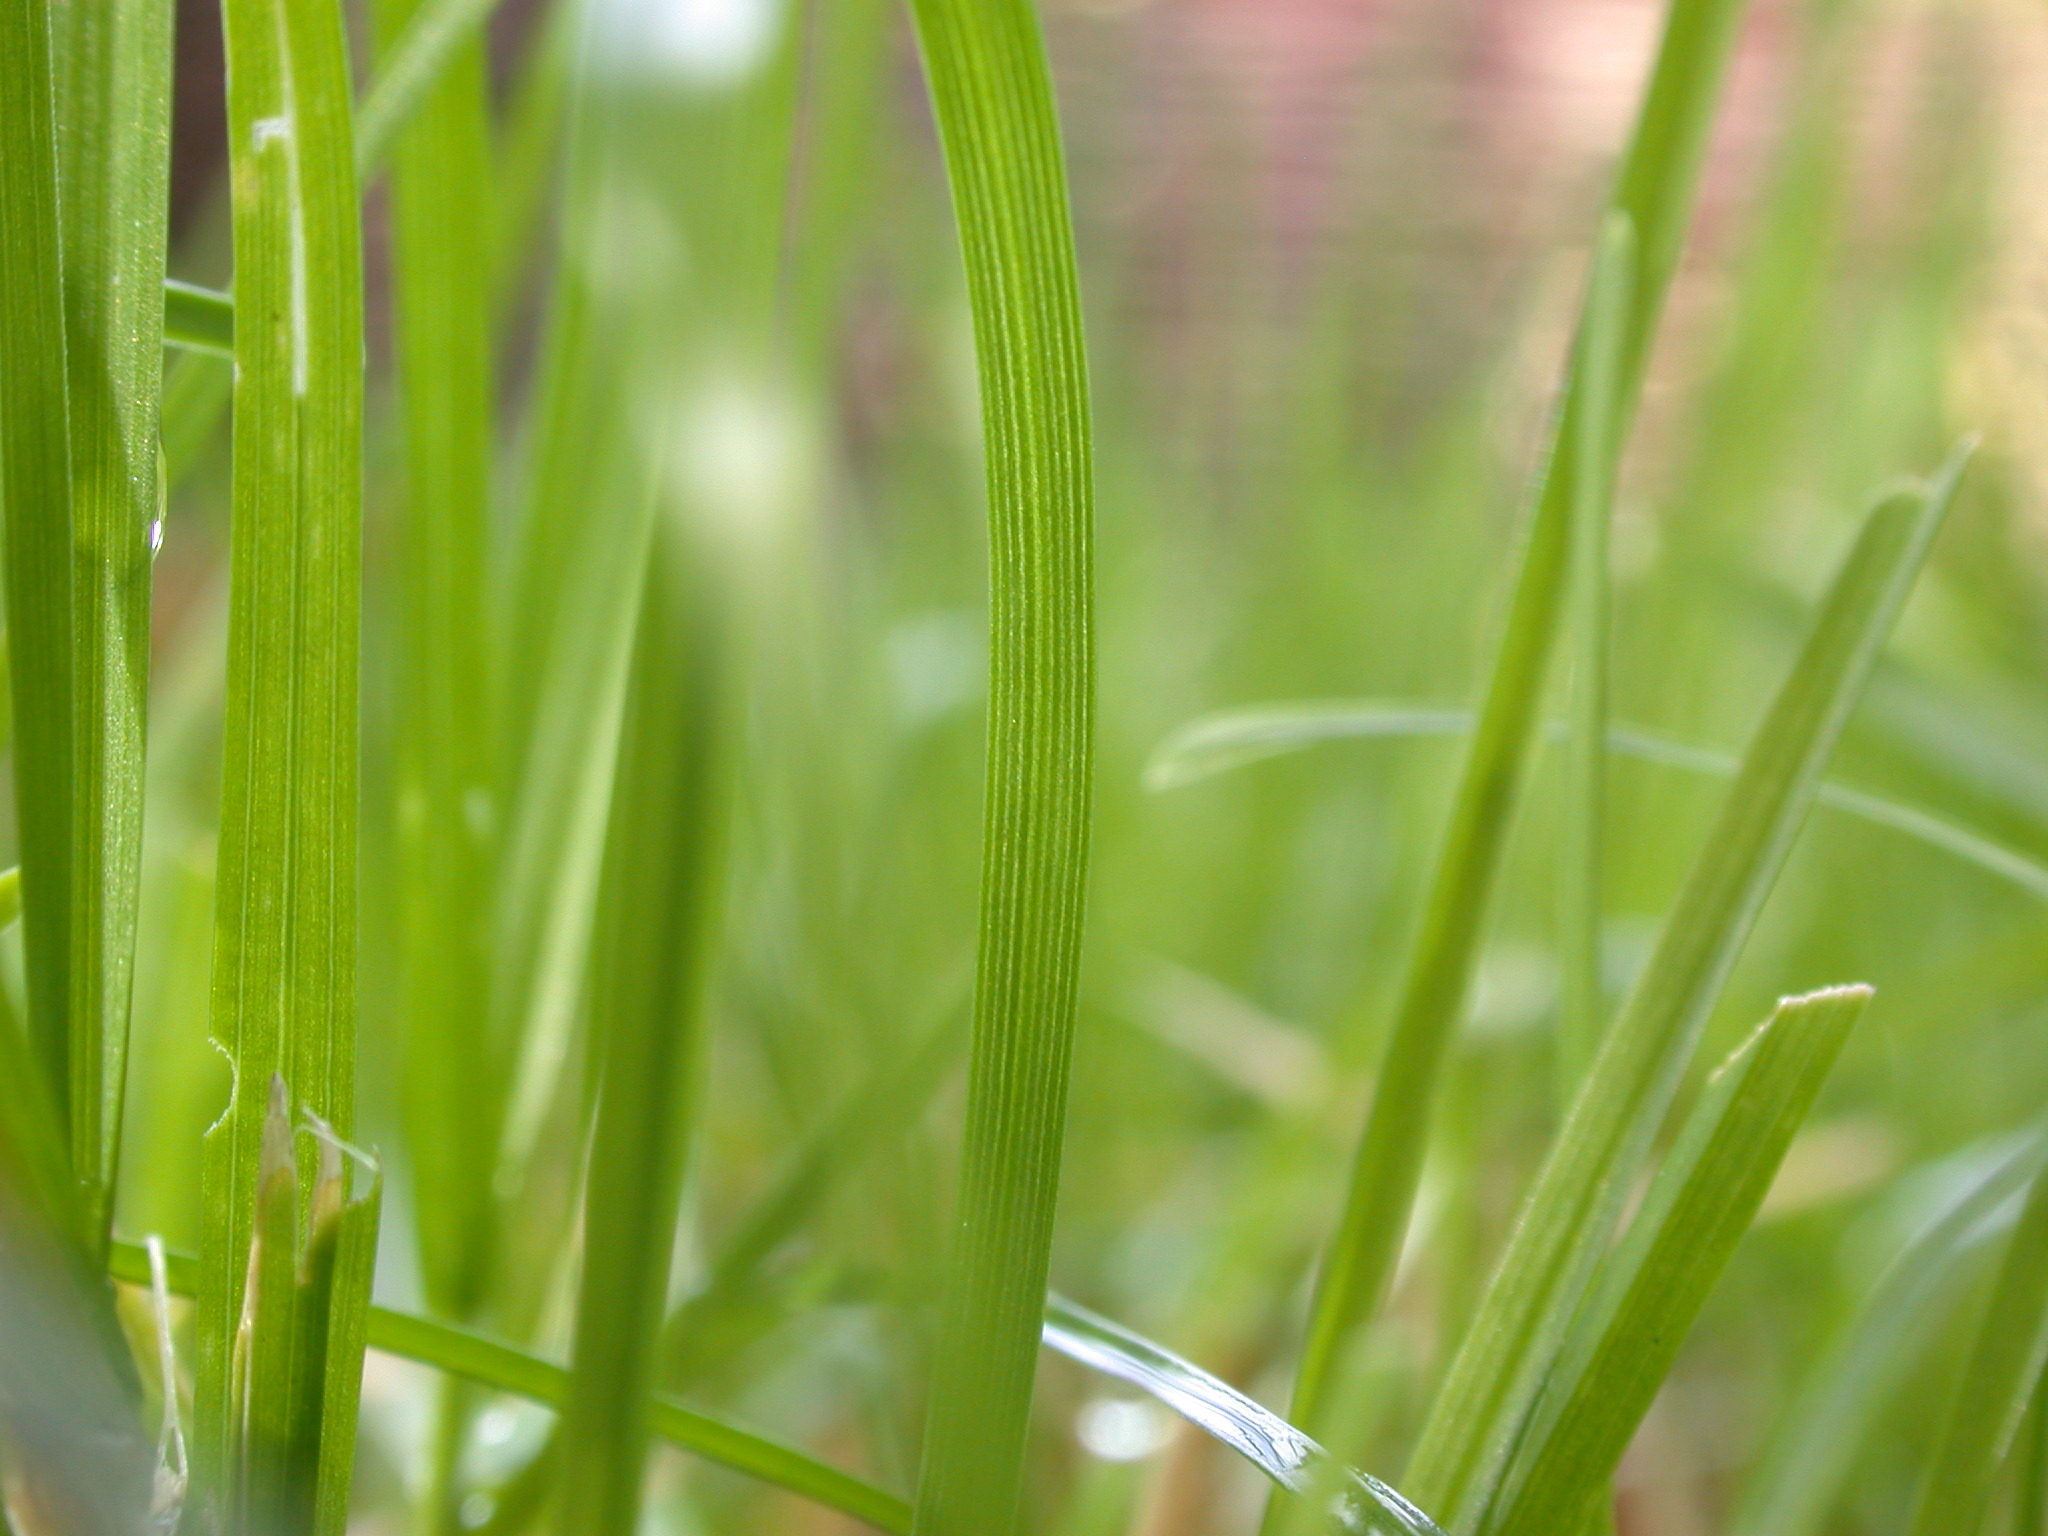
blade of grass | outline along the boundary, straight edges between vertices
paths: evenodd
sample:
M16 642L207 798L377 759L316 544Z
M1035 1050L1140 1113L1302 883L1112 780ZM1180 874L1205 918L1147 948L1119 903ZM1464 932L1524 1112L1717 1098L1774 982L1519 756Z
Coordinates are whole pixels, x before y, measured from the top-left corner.
M1618 355L1633 282L1634 234L1626 213L1614 212L1602 225L1587 301L1583 350L1577 366L1585 381L1575 449L1571 542L1571 685L1559 900L1561 965L1558 1050L1561 1098L1566 1105L1596 1050L1602 1024L1601 942L1609 660L1608 532L1620 455Z
M7 617L13 740L13 790L22 887L27 1002L25 1023L39 1068L48 1075L75 1175L97 1165L97 1147L79 1147L72 1136L74 1092L83 1064L74 1059L71 999L75 849L79 840L75 804L74 516L52 26L48 0L7 0L0 13L0 209L0 443L0 497L4 497Z
M1601 1267L1587 1304L1543 1389L1502 1494L1483 1528L1500 1536L1533 1536L1576 1526L1606 1486L1716 1281L1754 1217L1789 1145L1871 994L1868 987L1840 987L1781 1001L1771 1018L1718 1070L1662 1167L1622 1245Z
M230 295L166 277L163 281L162 339L165 345L232 358L234 354L234 303Z
M947 162L973 314L984 418L990 550L990 668L980 935L975 1018L951 1265L934 1363L917 1500L919 1536L1005 1536L1016 1520L1057 1191L1085 894L1093 750L1093 475L1087 380L1071 223L1053 91L1037 16L1030 0L916 0L914 10L931 100Z
M163 388L160 435L164 451L164 490L176 487L199 460L226 412L232 393L232 362L211 352L185 352L170 362Z
M500 0L425 0L403 10L400 27L387 35L378 72L356 115L355 140L358 175L367 180L401 139L403 128L443 92L450 74L461 75L471 68L466 59L481 56L478 33Z
M310 1117L321 1166L313 1202L312 1247L322 1258L326 1272L318 1295L316 1347L319 1364L319 1436L312 1530L315 1536L342 1536L347 1529L353 1477L356 1428L369 1326L382 1189L381 1167L374 1160L339 1142L317 1117ZM369 1186L359 1193L353 1191L354 1163L367 1168Z
M911 1506L898 1497L789 1448L692 1409L667 1395L656 1395L651 1413L655 1433L681 1448L849 1514L883 1530L908 1536ZM567 1400L569 1373L562 1367L463 1328L380 1307L367 1308L365 1331L367 1347L559 1410ZM110 1269L114 1277L136 1286L150 1283L149 1261L144 1247L117 1240L112 1247ZM199 1263L187 1255L166 1254L168 1283L172 1294L192 1295Z
M1321 701L1227 711L1198 719L1163 742L1147 771L1152 787L1175 787L1239 766L1332 740L1457 736L1473 728L1470 712L1361 701ZM1902 834L1953 856L2048 901L2048 865L1919 807L1832 781L1823 781L1816 794L1816 803ZM1727 753L1670 740L1632 726L1617 725L1608 732L1609 753L1707 776L1732 779L1740 772L1741 760ZM1565 723L1556 722L1551 734L1560 734Z
M1582 476L1612 471L1580 464L1581 418L1589 407L1580 343L1564 382L1509 613L1405 968L1372 1101L1355 1153L1339 1222L1321 1262L1293 1397L1294 1419L1314 1433L1337 1392L1333 1372L1355 1330L1377 1307L1407 1227L1429 1135L1437 1080L1468 991L1521 780L1537 729L1539 705L1568 575L1572 514ZM1688 227L1698 167L1742 6L1739 0L1672 0L1654 69L1609 206L1628 219L1638 246L1625 315L1610 350L1612 382L1604 436L1610 455L1625 445L1659 315Z
M588 1004L600 1086L585 1187L583 1260L570 1379L562 1418L556 1502L557 1529L566 1533L633 1530L637 1521L641 1479L652 1424L648 1397L658 1377L658 1333L667 1293L707 978L722 893L721 858L726 812L720 763L721 697L716 618L673 517L657 528L640 615L600 890Z
M236 289L232 569L211 1031L235 1069L230 1105L206 1138L201 1289L195 1319L198 1389L194 1458L199 1497L224 1516L235 1437L229 1371L256 1216L268 1084L280 1077L293 1101L347 1136L352 1114L354 1063L359 595L363 333L357 191L351 150L349 76L342 14L334 0L230 0L225 8ZM353 1426L332 1423L327 1434L352 1435Z
M172 6L168 0L108 0L55 12L67 371L75 552L72 590L74 837L71 957L71 1135L98 1245L107 1241L119 1151L140 876L145 705L149 667L150 575L160 502L158 413L163 374L161 327L168 198Z
M1954 495L1966 458L1959 452L1931 486L1887 497L1871 515L1830 590L1805 646L1753 739L1742 768L1664 926L1657 947L1609 1034L1526 1202L1514 1233L1428 1416L1407 1478L1415 1495L1463 1531L1485 1506L1565 1324L1579 1302L1590 1266L1619 1215L1619 1204L1679 1086L1699 1033L1802 823L1826 764Z
M1968 1361L1952 1398L1919 1492L1911 1526L1912 1536L1972 1536L1984 1526L1998 1478L2048 1354L2048 1178L2037 1172L2018 1220L2007 1240L1994 1288L1982 1314Z
M1907 1371L1960 1271L1991 1240L2010 1229L2027 1186L2048 1155L2048 1143L2038 1131L1984 1161L1976 1158L1894 1259L1791 1396L1765 1441L1762 1465L1749 1479L1730 1528L1734 1536L1811 1536L1820 1526L1882 1404Z

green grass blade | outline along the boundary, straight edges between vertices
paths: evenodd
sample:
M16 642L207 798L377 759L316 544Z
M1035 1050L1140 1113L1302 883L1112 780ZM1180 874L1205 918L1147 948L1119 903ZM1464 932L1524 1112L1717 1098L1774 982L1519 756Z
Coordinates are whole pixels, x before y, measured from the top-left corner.
M234 305L232 296L167 277L163 282L162 340L168 346L232 358L234 342Z
M1427 1419L1407 1480L1415 1495L1464 1530L1488 1499L1516 1433L1626 1189L1677 1090L1701 1029L1814 797L1819 778L1942 521L1966 459L1959 453L1932 486L1887 497L1871 515L1833 585L1804 647L1752 742L1742 768L1661 932L1656 949L1611 1030L1524 1207L1520 1221Z
M493 382L492 291L476 278L474 240L490 223L491 156L483 54L473 37L449 58L398 139L390 186L395 354L405 450L399 584L401 589L394 787L406 1125L423 1272L432 1306L451 1317L468 1317L481 1300L504 1085L488 1011L488 936L496 684L487 649ZM389 0L377 8L387 67L430 5L423 0Z
M315 1126L323 1165L315 1200L313 1241L331 1249L319 1311L320 1427L312 1528L314 1536L341 1536L347 1530L364 1354L368 1339L383 1178L379 1164L336 1142L323 1126ZM352 1162L366 1165L368 1188L354 1192ZM332 1230L321 1232L323 1220Z
M235 1067L233 1099L205 1143L203 1277L195 1322L198 1392L194 1456L201 1497L219 1505L232 1442L228 1372L255 1216L267 1084L281 1076L290 1099L348 1135L354 1087L359 592L363 336L360 250L344 20L334 0L232 0L225 9L237 297L232 566L211 1031Z
M500 0L425 0L402 11L403 29L387 36L379 69L356 117L355 137L358 174L366 180L401 139L404 126L440 95L450 74L460 75L470 68L466 60L480 55L479 32Z
M1870 994L1868 987L1841 987L1786 1000L1717 1073L1658 1174L1622 1246L1602 1266L1586 1307L1545 1386L1503 1495L1482 1528L1499 1536L1527 1536L1573 1528L1607 1485L1711 1289L1755 1215L1790 1143Z
M2000 1269L1920 1489L1911 1528L1913 1536L1972 1536L1985 1525L1998 1479L2048 1355L2048 1177L2036 1173L2017 1223L2006 1241Z
M679 529L667 520L657 531L640 617L619 756L592 956L589 1011L600 1087L585 1186L583 1261L570 1380L561 1428L556 1527L565 1532L633 1530L651 1424L647 1404L658 1375L658 1332L666 1299L707 973L722 891L720 870L726 808L719 764L721 717L715 613L688 565Z
M2020 1197L2048 1154L2048 1142L2038 1131L1983 1158L1972 1155L1939 1206L1905 1244L1790 1397L1764 1441L1763 1461L1750 1477L1729 1528L1733 1536L1810 1536L1820 1528L1879 1410L1910 1367L1959 1271L1994 1238L2010 1230Z
M175 488L199 461L227 410L232 394L232 364L227 358L208 352L185 352L170 362L163 389L160 435L164 451L164 482L166 490Z
M78 838L74 797L74 518L51 8L46 0L7 0L0 13L0 206L0 437L0 497L4 497L7 617L13 742L13 789L22 886L28 1029L36 1057L64 1111L61 1123L77 1170L97 1166L97 1148L75 1147L70 1133L79 1071L71 1040L74 853Z
M1603 224L1589 287L1579 371L1584 381L1575 450L1571 543L1571 691L1560 882L1559 943L1562 952L1558 1060L1562 1099L1567 1103L1596 1051L1602 1023L1601 937L1608 724L1609 618L1608 535L1621 447L1618 363L1633 279L1634 233L1626 214L1616 212Z
M163 373L161 323L168 199L172 4L167 0L109 0L102 4L63 7L55 14L64 252L65 338L76 551L72 590L74 815L71 1009L71 1134L95 1229L109 1229L120 1138L140 878L145 703L149 668L151 568L160 509L158 412Z
M1053 95L1037 16L1029 0L917 0L915 12L933 106L945 151L973 311L984 415L989 500L991 653L979 970L953 1258L935 1360L916 1510L920 1536L1004 1536L1016 1519L1057 1188L1079 962L1093 759L1092 464L1088 395L1071 224Z
M1323 1256L1295 1386L1294 1418L1315 1432L1336 1393L1335 1369L1354 1331L1378 1305L1406 1230L1428 1141L1437 1081L1467 995L1521 780L1536 732L1542 689L1561 616L1579 479L1587 380L1574 364L1565 380L1514 594L1403 976L1369 1110L1355 1153L1339 1222ZM1654 332L1690 217L1697 170L1741 7L1740 0L1672 0L1654 70L1609 208L1629 220L1637 245L1625 322L1604 351L1613 369L1604 436L1611 454L1625 444Z

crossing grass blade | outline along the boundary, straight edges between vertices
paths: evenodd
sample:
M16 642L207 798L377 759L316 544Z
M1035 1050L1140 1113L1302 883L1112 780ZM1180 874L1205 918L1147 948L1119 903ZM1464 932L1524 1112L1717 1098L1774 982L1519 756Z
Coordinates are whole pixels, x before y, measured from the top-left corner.
M0 9L0 190L0 424L0 497L4 497L8 654L12 716L14 800L22 886L27 1030L57 1102L75 1175L97 1167L98 1147L79 1147L73 1135L75 1088L87 1064L76 1059L71 1031L76 848L79 838L75 801L74 508L51 8L47 0L19 0Z
M482 49L478 34L500 0L427 0L397 11L400 25L386 34L380 67L356 116L355 138L358 173L366 181L403 138L406 124L420 114L431 114L436 96L443 98L451 76L459 79L471 70Z
M1602 1263L1587 1303L1546 1382L1517 1452L1516 1465L1482 1528L1499 1536L1525 1536L1574 1528L1609 1481L1705 1301L1767 1192L1785 1152L1871 993L1868 987L1841 987L1786 1000L1717 1072L1658 1174L1621 1247Z
M1911 1528L1913 1536L1970 1536L1984 1528L1999 1478L2048 1355L2048 1178L2036 1173L2015 1227L2006 1240L2000 1268L1960 1379L1957 1383L1919 1491Z
M1871 514L1828 594L1809 637L1745 756L1744 764L1661 932L1657 947L1610 1031L1526 1202L1512 1238L1429 1413L1406 1480L1412 1494L1444 1517L1449 1530L1467 1530L1490 1500L1503 1465L1632 1179L1678 1088L1701 1030L1813 800L1821 774L1945 515L1967 459L1965 449L1928 486L1888 496Z
M641 1478L652 1425L648 1398L658 1379L658 1331L665 1305L697 1067L706 984L722 894L721 865L726 819L717 615L672 517L658 526L640 613L600 888L588 1007L599 1087L585 1186L583 1259L570 1378L561 1427L555 1521L562 1532L632 1530L637 1522Z
M1633 283L1634 231L1626 213L1613 212L1602 226L1589 288L1579 369L1584 381L1572 505L1569 753L1561 831L1559 941L1562 952L1558 1060L1562 1099L1566 1104L1596 1049L1602 1021L1601 920L1608 735L1609 612L1608 537L1619 458L1618 356Z
M1985 1247L2011 1229L2021 1198L2048 1154L2048 1142L2038 1131L1994 1149L1990 1157L1968 1156L1938 1208L1928 1216L1806 1373L1765 1439L1762 1463L1749 1479L1729 1528L1733 1536L1809 1536L1820 1528L1879 1410L1904 1376L1938 1318L1940 1301L1953 1294L1957 1276Z
M1016 1520L1056 1197L1077 989L1093 762L1093 473L1087 381L1070 214L1053 93L1037 16L1029 0L917 0L914 11L935 116L946 156L974 320L987 459L990 568L990 666L980 939L974 1030L951 1265L928 1405L915 1520L920 1536L1005 1536Z
M236 282L232 567L211 1031L235 1069L231 1103L205 1139L201 1284L195 1323L197 1405L194 1458L199 1497L222 1519L237 1505L230 1371L255 1232L271 1084L282 1083L285 1101L348 1136L354 1088L359 589L363 338L360 252L344 18L333 0L235 0L225 8ZM352 1445L353 1424L327 1422L321 1433Z
M232 359L234 340L234 304L230 295L167 277L163 282L162 340L168 346Z
M75 553L72 588L74 833L70 1000L70 1118L75 1160L95 1230L109 1229L119 1147L140 878L145 704L149 666L151 568L160 511L158 409L162 381L161 326L168 192L172 5L166 0L112 0L54 12L64 254L65 340Z
M1408 1223L1428 1141L1438 1080L1468 990L1522 777L1537 732L1542 691L1561 616L1571 559L1571 531L1583 477L1611 478L1611 465L1582 465L1579 453L1592 436L1612 456L1626 443L1658 319L1689 223L1697 174L1742 0L1671 0L1653 73L1608 207L1630 221L1636 257L1618 336L1603 346L1602 372L1612 369L1606 400L1596 407L1576 359L1587 355L1585 319L1558 403L1512 600L1405 967L1368 1113L1355 1151L1339 1222L1323 1254L1293 1394L1293 1419L1314 1434L1333 1401L1335 1369L1355 1331L1380 1302ZM1581 426L1589 408L1605 417L1597 430Z

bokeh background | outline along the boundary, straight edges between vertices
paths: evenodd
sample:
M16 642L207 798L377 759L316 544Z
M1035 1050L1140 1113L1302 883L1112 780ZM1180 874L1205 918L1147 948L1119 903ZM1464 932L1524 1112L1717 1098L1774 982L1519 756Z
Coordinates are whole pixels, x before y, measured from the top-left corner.
M1210 710L1292 698L1464 702L1485 659L1606 183L1637 101L1662 10L1657 0L1046 0L1072 174L1099 448L1100 763L1093 896L1054 1284L1278 1405L1457 758L1449 740L1331 743L1178 788L1147 789L1144 766L1168 733ZM889 0L605 0L580 65L567 0L505 0L490 37L503 128L496 225L474 231L478 277L500 294L500 514L508 547L549 494L596 522L647 472L668 504L716 526L747 679L739 838L675 1287L687 1299L761 1194L799 1163L819 1175L743 1294L715 1297L670 1372L685 1395L900 1487L913 1476L946 1232L977 901L985 591L977 410L964 286L907 17ZM1703 747L1740 748L1870 498L1978 431L1985 446L1834 771L2048 860L2048 10L2036 0L1754 0L1624 475L1614 533L1617 718ZM1723 1049L1782 992L1867 979L1879 996L1623 1469L1625 1536L1724 1530L1801 1374L1880 1269L1930 1178L2035 1115L2048 1095L2048 912L2039 896L1888 830L1817 811L1715 1020ZM226 1089L204 1027L224 595L226 457L219 429L166 440L180 479L159 561L145 909L122 1229L196 1240L198 1140ZM1393 1305L1373 1334L1361 1464L1395 1470L1556 1118L1555 766L1546 758L1532 780ZM396 480L381 193L372 192L362 1134L392 1169L378 1299L420 1302L394 1079L405 1042L391 880ZM1029 1522L1059 1536L1223 1536L1255 1527L1258 1480L1196 1434L1050 1358L1042 1369ZM532 1163L500 1238L498 1331L560 1352L581 1102L573 935L546 1036L516 1045ZM1717 782L1616 763L1606 932L1611 996L1626 987L1717 803ZM194 0L179 15L173 273L217 285L228 279L218 17ZM617 366L565 490L535 467L533 408L553 275L573 264L617 307ZM1909 1501L1926 1403L1957 1353L1928 1344L1846 1482L1830 1530L1891 1531ZM851 1523L663 1451L649 1517L660 1530L828 1533ZM427 1374L373 1355L365 1398L362 1530L398 1531L428 1412ZM484 1411L467 1454L467 1525L517 1525L503 1490L543 1435L542 1412L505 1401ZM530 637L499 627L510 709L542 689ZM224 390L217 363L176 360L172 395Z

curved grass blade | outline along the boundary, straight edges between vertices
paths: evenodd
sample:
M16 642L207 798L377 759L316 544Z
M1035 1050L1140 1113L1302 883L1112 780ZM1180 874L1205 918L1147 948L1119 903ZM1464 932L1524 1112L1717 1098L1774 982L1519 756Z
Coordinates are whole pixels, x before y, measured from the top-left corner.
M1149 787L1176 787L1243 765L1334 740L1456 736L1471 730L1474 717L1467 711L1354 701L1332 700L1224 711L1198 719L1163 741L1146 772ZM1927 810L1832 781L1823 781L1815 795L1817 803L1920 841L2010 883L2048 901L2048 866ZM1712 777L1735 778L1741 761L1731 754L1679 742L1620 724L1608 730L1608 751L1621 756Z
M600 1084L585 1188L583 1262L570 1378L561 1427L556 1507L560 1531L631 1531L637 1522L642 1473L650 1432L649 1398L658 1376L658 1333L667 1292L710 954L722 889L720 870L726 808L719 765L720 699L715 613L690 567L673 518L659 525L642 601L600 890L591 971L589 1011Z
M1541 692L1560 621L1570 556L1572 514L1582 476L1611 474L1611 467L1580 464L1588 381L1576 360L1586 352L1584 319L1553 424L1514 595L1406 966L1371 1104L1355 1153L1339 1223L1323 1256L1295 1386L1293 1418L1314 1432L1335 1396L1334 1370L1354 1332L1378 1305L1406 1230L1427 1144L1437 1081L1467 994L1524 769L1537 731ZM1654 70L1609 207L1629 220L1638 245L1627 309L1611 346L1612 380L1604 436L1609 453L1618 453L1627 438L1657 322L1689 223L1697 173L1742 0L1672 0Z
M231 584L211 1031L235 1069L229 1108L206 1137L201 1288L195 1316L196 1373L195 1495L219 1520L237 1506L230 1370L256 1227L270 1084L346 1137L352 1116L354 1078L359 594L363 337L358 202L351 147L349 74L342 14L335 0L230 0L224 9L237 295ZM353 1424L325 1423L322 1433L352 1444Z
M1338 1528L1365 1536L1443 1536L1427 1514L1382 1481L1347 1468L1334 1468L1328 1453L1310 1437L1224 1382L1139 1335L1054 1294L1048 1294L1043 1327L1044 1344L1078 1363L1136 1386L1256 1466L1279 1487L1298 1494L1321 1495L1335 1489Z
M1924 1478L1910 1529L1914 1536L1972 1536L1984 1526L2002 1466L2013 1443L2048 1354L2048 1178L2037 1171L2015 1227L2006 1240L1999 1272Z
M1755 1215L1789 1145L1871 992L1853 985L1782 1000L1773 1014L1716 1073L1666 1159L1620 1249L1602 1263L1587 1303L1545 1384L1517 1453L1517 1464L1482 1528L1499 1536L1532 1536L1576 1527L1608 1482L1719 1276Z
M1407 1480L1420 1498L1449 1517L1452 1529L1464 1530L1489 1501L1527 1410L1619 1211L1620 1203L1673 1099L1709 1012L1804 819L1827 761L1952 500L1966 457L1960 452L1931 486L1887 497L1870 516L1828 595L1805 645L1752 742L1744 764L1662 930L1657 947L1614 1025L1526 1202L1519 1223L1425 1423Z
M76 1176L96 1167L99 1149L75 1144L76 1087L87 1064L76 1060L71 1032L76 849L81 837L75 802L74 550L76 543L52 22L49 0L9 0L0 12L0 225L0 463L13 755L13 794L22 885L26 989L25 1027L60 1110L60 1127Z
M805 1455L690 1408L665 1395L656 1396L651 1413L654 1432L679 1447L859 1518L880 1529L906 1536L911 1526L908 1502ZM564 1368L462 1328L375 1306L368 1308L364 1332L369 1347L559 1410L567 1400L569 1375ZM150 1283L149 1259L143 1246L115 1241L109 1270L116 1278L137 1285ZM192 1295L199 1264L186 1255L166 1254L168 1287L175 1294Z
M1016 1519L1058 1180L1085 893L1093 740L1092 449L1075 257L1053 94L1037 17L1029 0L915 0L915 17L954 199L975 326L987 452L991 593L991 654L979 963L956 1232L927 1417L915 1526L922 1536L1006 1536Z
M2039 1130L1984 1157L1974 1155L1953 1177L1938 1206L1903 1247L1779 1413L1774 1432L1766 1437L1763 1463L1751 1477L1730 1527L1731 1536L1812 1536L1820 1527L1876 1414L1910 1366L1961 1270L1994 1238L2010 1230L2027 1185L2048 1157L2048 1140Z
M1601 920L1608 726L1609 616L1608 537L1620 452L1618 358L1634 275L1634 231L1626 213L1613 212L1602 226L1589 288L1580 369L1585 405L1578 418L1571 538L1571 682L1559 889L1560 1013L1557 1056L1562 1099L1567 1105L1596 1049L1602 1024Z
M230 295L167 277L162 282L163 296L162 335L164 345L231 358L234 354L234 302Z

